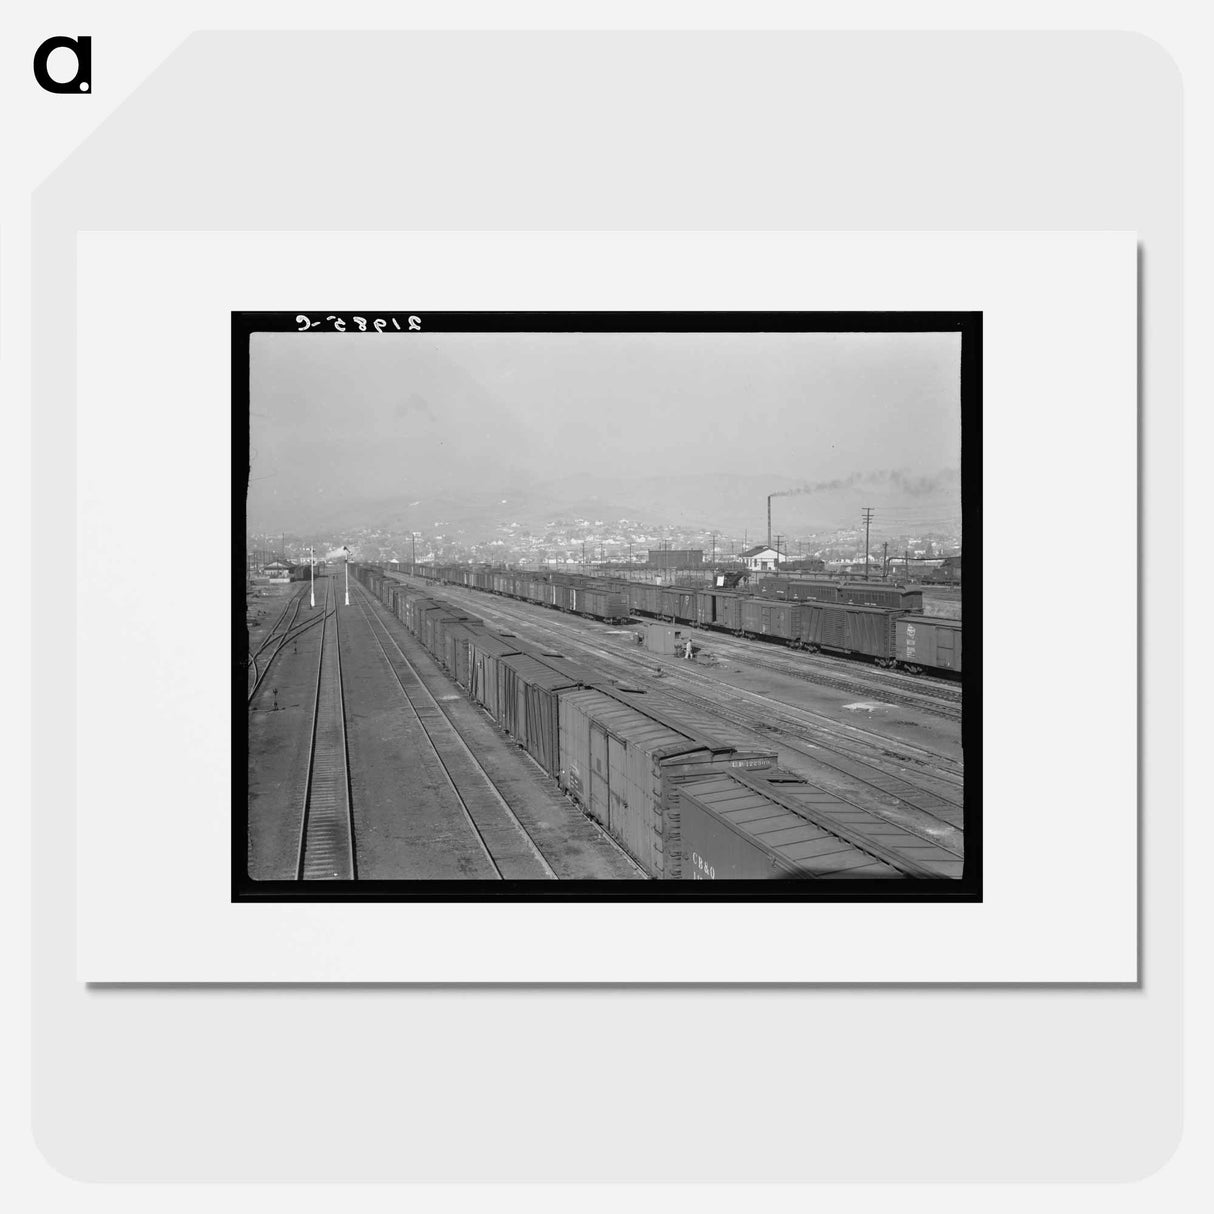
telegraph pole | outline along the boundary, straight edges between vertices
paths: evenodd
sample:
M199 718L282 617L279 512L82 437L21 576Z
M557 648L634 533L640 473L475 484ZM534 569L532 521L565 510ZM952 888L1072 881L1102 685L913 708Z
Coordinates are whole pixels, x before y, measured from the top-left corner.
M864 507L865 536L866 534L864 557L865 555L865 581L869 580L869 530L873 513L873 508L869 507Z
M349 557L349 553L348 546L344 548L345 554L345 606L350 606L349 593L348 571Z
M888 542L884 542L883 547L883 580L888 577Z
M315 608L314 573L315 566L314 551L314 544L310 550L310 578L311 582L310 591L310 607Z

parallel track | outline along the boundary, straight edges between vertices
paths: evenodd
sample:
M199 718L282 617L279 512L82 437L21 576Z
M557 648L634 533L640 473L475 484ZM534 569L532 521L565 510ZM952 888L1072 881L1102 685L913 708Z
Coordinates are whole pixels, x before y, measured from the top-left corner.
M757 728L755 715L748 716L729 707L720 700L721 684L698 670L679 668L680 679L702 685L713 694L701 696L691 689L664 682L660 690L674 699L762 736L778 736L783 745L856 780L894 800L906 809L888 820L958 855L964 854L960 765L923 748L895 742L859 727L848 727L848 733L889 755L893 746L904 752L920 751L920 758L911 753L898 759L932 766L931 779L943 785L956 785L956 793L930 790L888 770L851 749L844 735L813 720L819 713L773 702L770 698L744 689L728 687L730 697L753 702L762 714ZM442 587L476 596L478 614L494 615L511 627L560 632L570 643L610 665L625 678L634 677L636 668L646 669L651 663L632 653L616 653L594 644L583 630L562 620L557 613L536 614L527 610L528 604L462 586ZM813 742L803 736L808 729L813 731ZM495 600L494 607L480 600Z
M747 647L744 651L735 651L737 660L759 668L852 694L877 694L885 701L931 713L952 720L960 720L962 715L961 690L938 680L933 681L930 693L910 680L894 675L883 678L879 668L865 668L865 677L854 677L849 670L846 677L837 677L799 664L792 660L767 660L755 652L758 642L744 642L729 634L707 630L704 634L714 645L727 638Z
M319 652L307 782L300 837L297 876L301 880L357 880L357 872L340 649L339 621L330 578L321 619L322 633Z
M368 627L399 686L404 701L450 782L467 824L498 879L556 879L556 873L496 787L490 776L450 721L376 611L373 598L361 584L352 582L351 588ZM366 600L372 601L372 610L367 611Z

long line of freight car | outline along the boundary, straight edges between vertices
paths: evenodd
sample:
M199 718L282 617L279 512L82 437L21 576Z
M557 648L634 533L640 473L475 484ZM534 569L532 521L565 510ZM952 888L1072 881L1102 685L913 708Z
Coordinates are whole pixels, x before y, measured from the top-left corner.
M358 566L354 575L398 617L466 693L655 879L788 878L873 879L960 876L957 858L863 809L776 772L776 754L731 731L724 723L702 716L655 693L620 686L591 669L527 645L516 636L494 632L479 619L421 589L408 587L373 568ZM782 777L779 784L767 784L763 774Z
M962 634L960 621L922 615L922 590L810 579L776 578L760 580L757 595L730 590L668 587L559 573L544 574L484 569L466 565L444 566L424 564L401 566L401 571L423 579L456 585L536 603L610 623L626 623L633 615L650 616L777 642L813 652L820 650L875 661L878 665L903 668L913 673L960 674L962 670Z

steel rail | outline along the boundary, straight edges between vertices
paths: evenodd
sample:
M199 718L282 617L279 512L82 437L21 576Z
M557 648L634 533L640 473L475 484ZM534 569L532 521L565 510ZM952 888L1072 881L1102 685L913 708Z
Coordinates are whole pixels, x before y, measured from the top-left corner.
M557 879L556 874L539 848L500 793L490 776L418 675L412 663L375 612L368 612L363 598L359 597L358 605L371 632L408 705L448 780L469 826L499 878L505 879L498 862L468 807L467 802L426 722L422 717L396 666L391 659L380 635L381 630L396 650L402 663L410 669L417 678L417 685L433 710L441 715L451 727L453 736L484 779L511 826L515 828L549 879ZM360 597L371 595L357 579L354 584Z

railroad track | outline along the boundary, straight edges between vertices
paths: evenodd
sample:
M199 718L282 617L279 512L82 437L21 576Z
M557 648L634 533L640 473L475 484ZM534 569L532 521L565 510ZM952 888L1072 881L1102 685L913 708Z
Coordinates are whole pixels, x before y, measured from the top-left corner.
M250 707L256 694L261 688L274 661L289 642L293 641L320 623L324 616L312 616L301 624L296 623L302 604L302 591L293 599L293 609L291 602L286 606L276 622L272 634L266 637L250 657L250 670L253 676L253 682L249 689L247 700ZM276 640L278 643L259 668L257 661L269 644ZM291 620L284 631L280 635L276 630L290 608Z
M849 694L875 694L890 702L919 709L952 720L960 720L962 715L962 694L960 689L942 680L930 680L930 693L915 680L891 674L887 676L865 668L864 677L857 677L849 671L839 677L805 667L792 660L769 660L756 654L753 648L740 649L746 643L721 632L712 631L703 633L715 644L725 640L733 641L738 648L725 651L736 653L738 661L819 685L841 690ZM828 655L814 655L818 659Z
M663 681L661 691L677 701L726 721L762 738L778 737L784 746L854 779L898 803L882 816L959 856L964 853L962 784L963 778L955 761L920 747L890 741L887 737L850 725L847 732L868 747L878 749L886 761L911 762L934 767L928 778L944 786L953 785L956 791L930 790L873 762L871 757L859 754L847 744L853 739L820 725L813 711L780 704L758 693L730 686L730 697L754 704L761 716L759 721L725 704L720 700L721 684L693 668L671 667L683 682L700 684L711 694L701 695L690 688ZM634 678L638 670L648 676L653 663L631 652L617 653L593 643L582 629L547 611L542 619L526 609L527 605L492 595L493 606L483 600L491 597L454 585L443 589L477 596L471 609L484 616L495 616L511 629L531 630L542 643L543 634L558 632L573 645L593 655L623 678ZM904 752L919 751L919 756L890 751L895 744ZM812 730L812 741L802 736Z
M258 666L258 659L268 646L276 640L282 641L282 636L277 631L290 612L291 620L287 623L285 632L290 629L298 615L303 592L297 592L288 599L266 635L248 657L248 667L254 681L248 690L250 701L264 673ZM271 660L272 656L266 663L267 668Z
M297 875L298 880L354 880L358 878L340 651L340 628L331 579L327 579L325 601L320 621L321 632L306 786L298 852Z
M498 880L555 880L556 873L428 688L381 618L374 599L359 582L350 583L358 607L386 663L398 683L404 701L441 766L460 805L466 822Z

